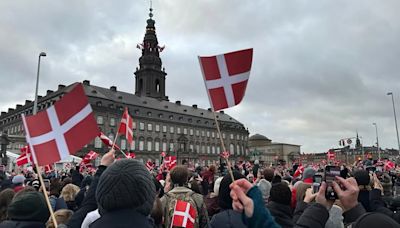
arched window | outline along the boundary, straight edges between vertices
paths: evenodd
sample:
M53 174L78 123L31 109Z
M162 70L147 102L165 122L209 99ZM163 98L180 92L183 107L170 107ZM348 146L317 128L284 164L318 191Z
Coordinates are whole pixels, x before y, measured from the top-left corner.
M230 154L233 155L234 153L234 149L235 149L233 144L231 142L230 147Z
M236 152L238 156L239 155L241 154L241 153L239 144L237 144Z
M165 152L167 151L167 141L164 139L162 142L162 151Z
M144 150L144 138L140 138L139 141L139 150L142 151Z
M160 91L160 83L159 79L156 79L155 82L155 89L158 94Z
M155 139L154 148L155 151L160 151L160 140L159 139Z
M151 138L147 138L147 151L152 151L152 147L153 141Z

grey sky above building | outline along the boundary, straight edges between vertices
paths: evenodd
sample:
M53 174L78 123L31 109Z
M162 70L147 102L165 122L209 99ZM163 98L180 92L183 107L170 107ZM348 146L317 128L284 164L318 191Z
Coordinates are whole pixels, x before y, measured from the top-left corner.
M254 51L253 66L245 97L240 105L224 111L247 126L251 134L260 133L277 142L301 144L303 152L323 152L332 147L336 147L341 137L356 137L356 130L362 138L362 144L369 145L375 143L375 129L372 123L378 123L379 142L382 147L397 148L391 99L385 94L392 90L400 113L400 47L399 43L400 31L399 0L313 1L262 0L252 1L228 0L215 1L153 0L155 26L160 46L167 46L161 55L167 76L166 83L166 94L172 102L180 100L187 105L197 104L204 109L209 107L197 56L217 54L252 47ZM45 95L47 89L56 90L58 84L69 84L87 79L93 84L104 87L117 86L119 90L134 93L135 87L134 74L141 52L135 45L142 42L148 14L149 1L51 1L40 0L36 1L0 1L0 110L4 111L29 99L33 100L38 54L44 50L48 56L42 59L39 94Z

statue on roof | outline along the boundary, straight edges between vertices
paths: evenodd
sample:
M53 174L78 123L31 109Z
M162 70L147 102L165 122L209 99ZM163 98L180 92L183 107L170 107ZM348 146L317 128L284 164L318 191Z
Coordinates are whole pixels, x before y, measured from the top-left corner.
M8 161L8 156L7 158L6 151L7 147L11 141L11 139L9 138L6 130L4 130L0 138L0 143L1 147L0 152L1 164L3 165L7 165Z

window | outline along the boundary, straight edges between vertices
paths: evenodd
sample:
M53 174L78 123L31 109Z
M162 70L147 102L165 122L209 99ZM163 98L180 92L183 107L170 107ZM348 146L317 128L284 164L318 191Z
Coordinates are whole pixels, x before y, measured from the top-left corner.
M205 145L202 145L201 150L202 153L205 153Z
M194 151L194 145L191 143L189 147L191 153L192 152Z
M110 126L115 126L115 118L111 117L110 120Z
M139 125L139 129L143 131L145 128L145 124L142 122L140 122Z
M238 133L236 139L239 140L240 140L240 135Z
M215 134L214 130L211 134L211 137L214 138L215 138Z
M155 131L158 132L160 131L160 125L156 124L155 127Z
M211 146L207 145L207 154L210 154L210 147Z
M175 143L171 142L169 144L169 151L173 151L174 149L174 144Z
M196 130L196 136L197 136L201 135L199 134L199 130Z
M220 148L218 145L217 150L217 154L220 154L221 153Z
M203 130L201 133L202 138L203 137L205 136L205 132Z
M211 148L212 154L215 154L215 147L214 144Z
M152 124L150 123L148 124L147 125L147 129L148 131L152 131Z
M234 145L232 144L230 144L230 154L234 154Z
M167 151L167 142L163 141L165 142L162 142L162 151L165 151L163 152Z
M167 126L163 125L162 130L162 132L166 133L167 131Z
M199 153L200 153L200 145L198 143L196 146L196 152Z
M169 118L171 120L173 120L173 115L170 115Z
M121 139L120 144L121 142L121 149L124 150L126 149L126 140L125 139Z
M160 149L160 142L159 141L155 141L155 149L154 147L155 151L159 151Z
M187 128L184 128L183 130L183 134L186 135L187 135Z
M181 134L181 128L179 127L177 127L177 134Z
M174 127L172 126L170 126L170 132L171 134L174 133Z
M192 127L189 131L189 133L192 137L193 133L193 131Z
M94 143L94 147L97 148L101 148L102 146L102 142L100 138L98 137L96 137Z
M151 151L152 149L152 140L150 139L148 139L147 144L147 151Z
M231 133L230 135L230 139L233 140L234 139L234 135Z
M144 139L140 138L142 139L139 139L139 150L142 151L144 150Z
M208 130L206 134L208 138L209 136L210 138L210 132Z
M218 140L220 138L220 134L218 132L216 134Z
M240 152L240 147L238 143L237 146L236 151L237 155L238 155L242 154Z
M97 124L103 124L104 121L102 116L97 116Z
M109 139L113 141L114 139L114 134L112 133L111 132L108 136Z
M136 148L135 149L136 146L135 141L136 141L134 138L130 146L131 151L132 150L135 150Z
M224 139L226 138L225 133L222 133L223 140Z

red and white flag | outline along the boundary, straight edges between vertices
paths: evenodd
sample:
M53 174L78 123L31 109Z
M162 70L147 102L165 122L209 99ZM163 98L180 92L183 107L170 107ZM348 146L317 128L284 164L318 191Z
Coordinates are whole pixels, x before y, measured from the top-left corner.
M329 150L327 154L328 160L334 160L335 159L335 155L334 151L330 150L330 152Z
M131 116L129 115L128 110L126 107L122 117L118 132L120 134L124 134L130 146L132 144L133 138L133 120Z
M161 154L161 157L165 157L166 155L166 153L165 152L161 152L160 156Z
M230 152L229 151L225 151L221 153L221 157L225 159L228 159L230 155Z
M22 154L16 159L16 162L17 166L21 166L29 163L32 162L32 157L31 153L25 152L24 153L20 153Z
M153 170L155 165L154 164L151 160L148 160L145 165L148 170L151 171Z
M95 151L91 151L87 154L86 154L83 160L84 163L86 164L95 159L98 157L98 153L95 152Z
M112 147L113 143L113 141L109 138L102 132L99 132L98 136L102 141L103 143L109 147ZM121 149L117 146L119 145L114 145L114 149L115 147L118 151L119 150Z
M84 91L82 84L77 84L70 92L66 94L52 106L45 110L40 112L35 115L29 116L22 115L27 141L31 149L36 165L43 166L64 159L70 155L75 153L92 140L98 135L99 129L96 122L90 105Z
M126 158L130 159L134 159L136 156L134 152L129 152L131 153L126 153Z
M53 171L54 171L53 166L50 164L46 165L44 167L44 172L47 174Z
M173 169L176 165L177 163L176 156L167 156L166 158L165 156L163 163L164 163L164 167L165 167L169 170Z
M199 57L200 64L209 98L214 110L215 111L234 106L240 103L244 96L250 73L252 63L253 49L247 49L214 56L203 57Z
M391 161L388 160L384 165L385 170L391 170L395 168L395 163Z
M193 228L195 224L195 220L197 215L195 208L192 207L190 203L184 201L178 200L177 199L171 223L173 225L170 227L180 227Z
M304 169L303 165L300 164L297 168L293 176L293 177L297 177L301 175L304 171Z

